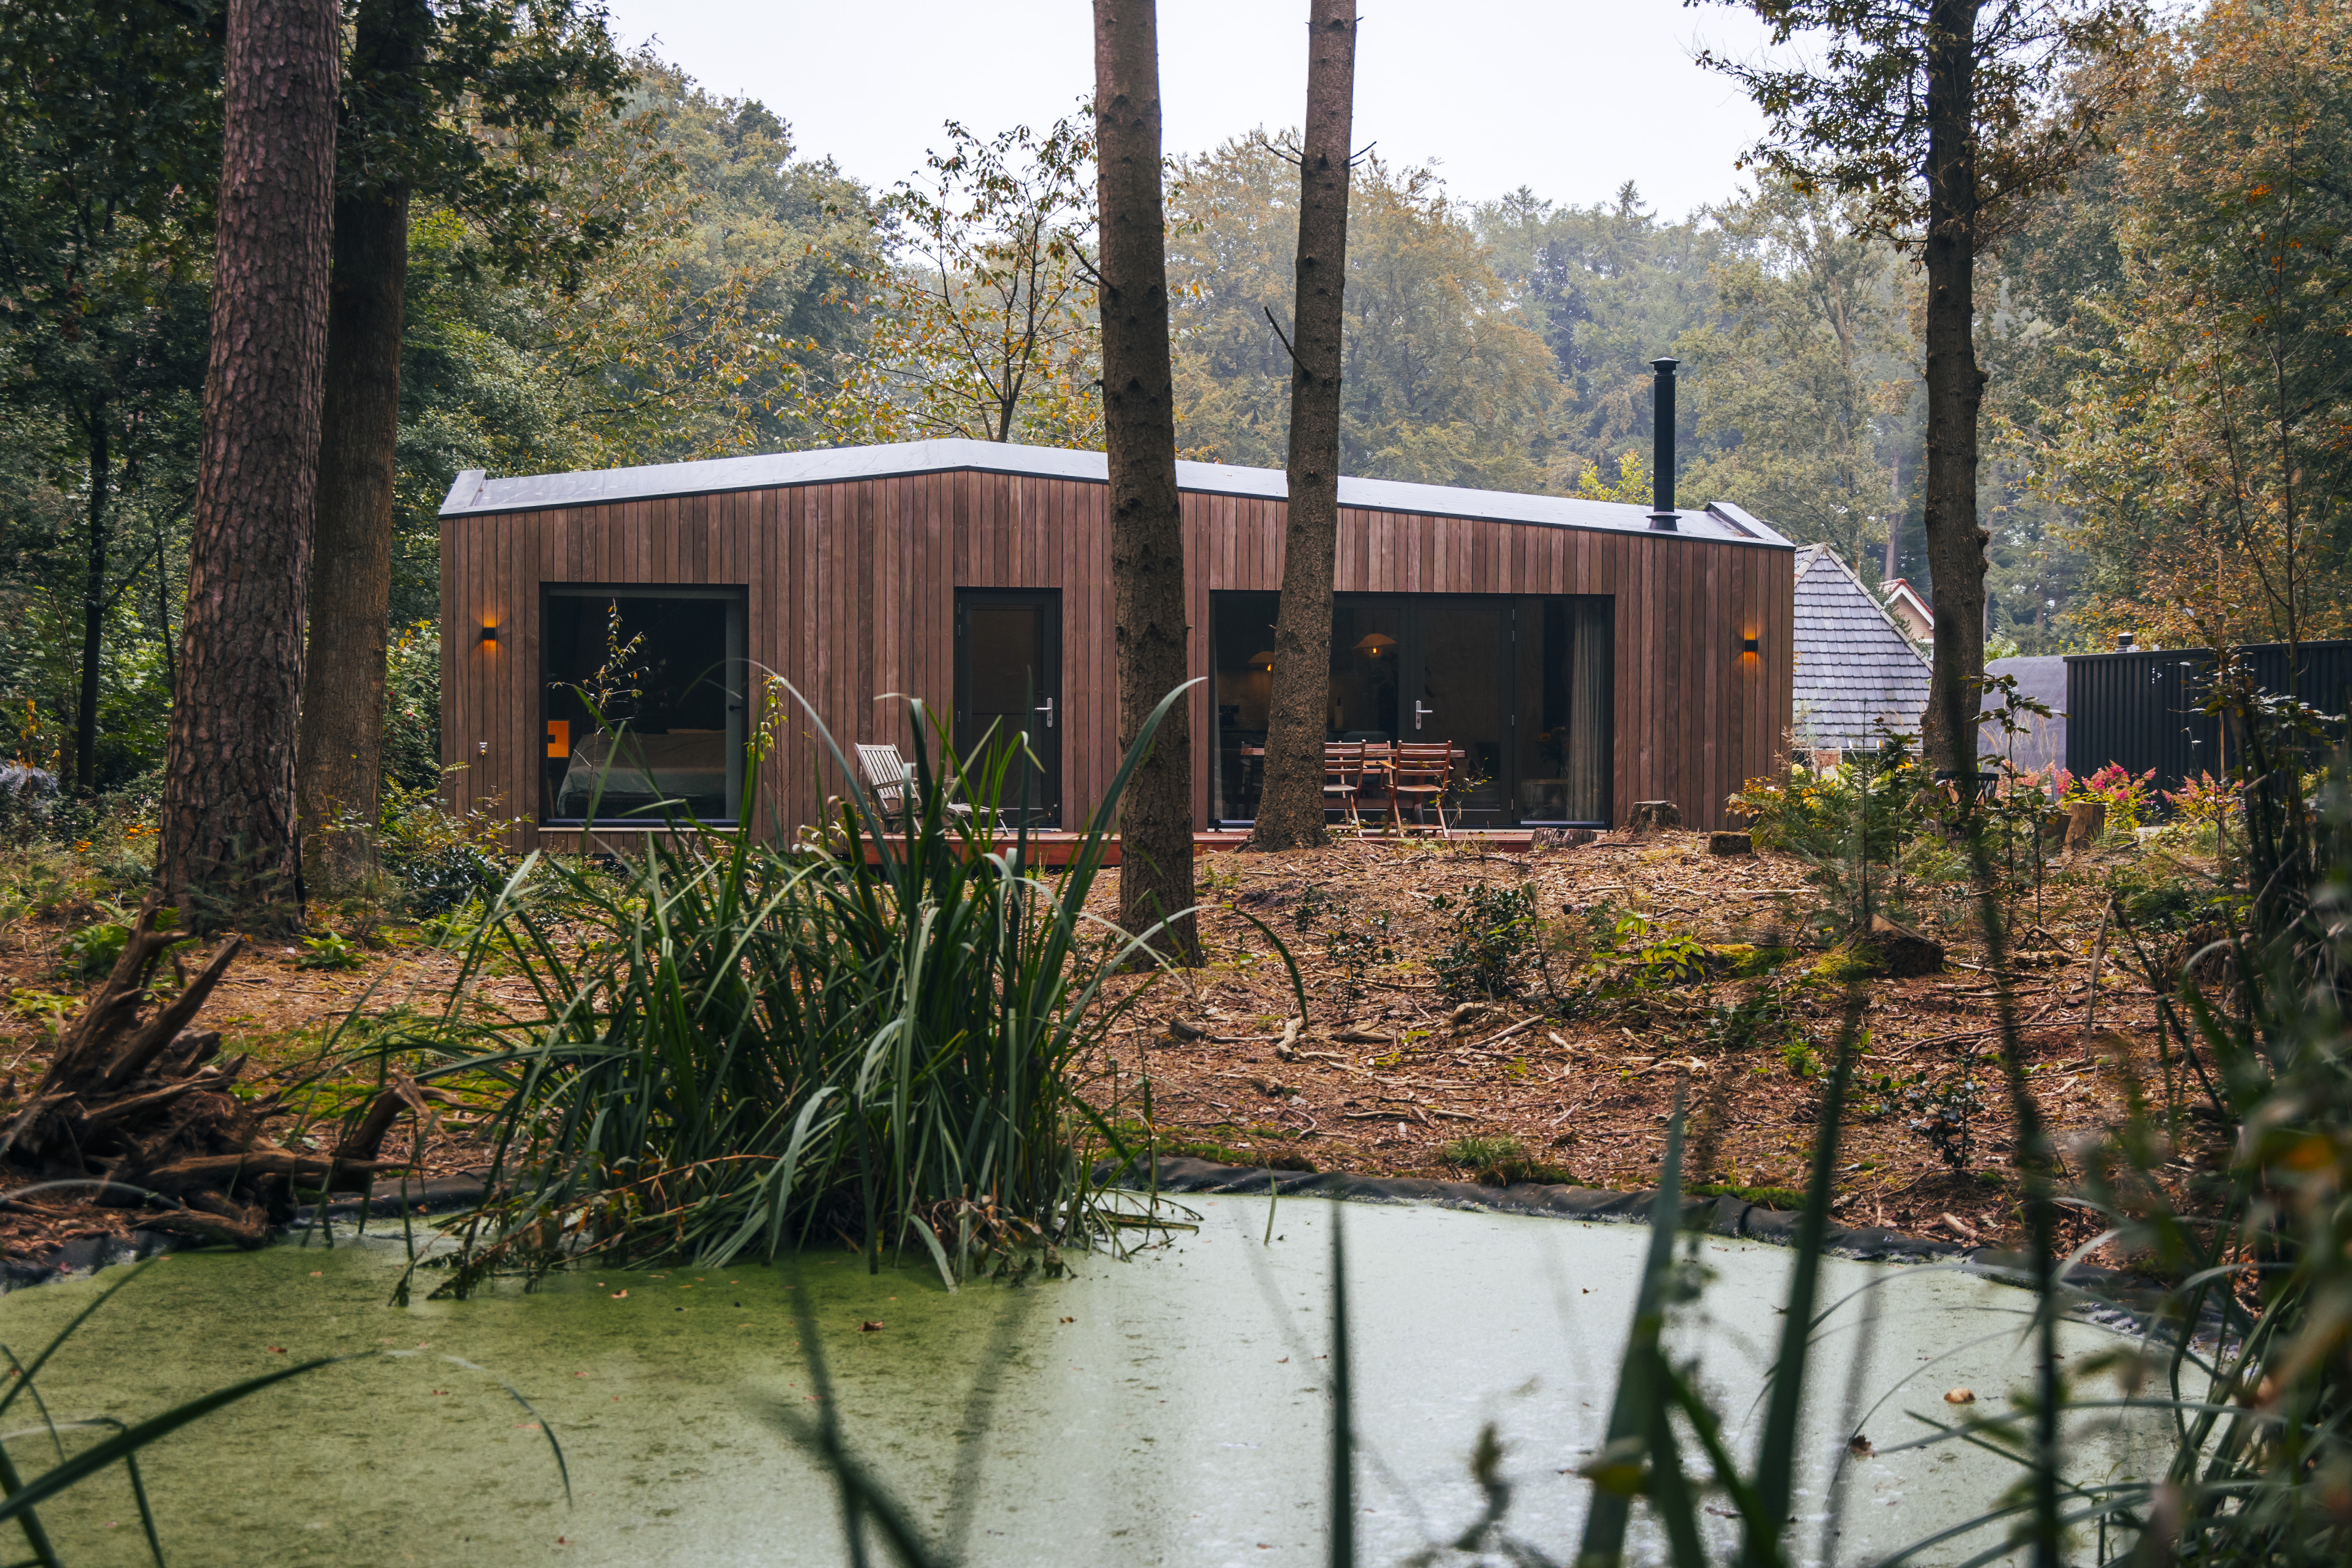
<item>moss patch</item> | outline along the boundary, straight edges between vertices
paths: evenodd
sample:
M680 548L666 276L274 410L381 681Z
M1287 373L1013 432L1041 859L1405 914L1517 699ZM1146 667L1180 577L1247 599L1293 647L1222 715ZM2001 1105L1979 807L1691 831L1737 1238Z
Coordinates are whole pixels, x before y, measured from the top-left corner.
M1711 1197L1730 1196L1760 1207L1792 1211L1801 1209L1804 1200L1802 1194L1790 1188L1772 1186L1748 1186L1727 1184L1704 1184L1694 1185L1690 1190L1694 1195Z

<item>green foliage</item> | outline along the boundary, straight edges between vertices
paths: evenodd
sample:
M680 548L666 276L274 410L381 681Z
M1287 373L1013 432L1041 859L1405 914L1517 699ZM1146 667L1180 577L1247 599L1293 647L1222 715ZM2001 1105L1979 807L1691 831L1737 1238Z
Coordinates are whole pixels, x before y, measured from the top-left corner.
M1474 999L1498 1000L1518 993L1542 939L1541 924L1536 913L1534 888L1530 885L1510 888L1475 883L1461 896L1440 892L1432 901L1432 909L1446 918L1442 948L1428 960L1444 995L1456 1002Z
M1346 267L1341 468L1348 474L1505 489L1565 489L1574 471L1548 475L1553 412L1563 401L1552 357L1474 226L1474 213L1449 198L1433 169L1392 167L1374 155L1358 163L1351 178ZM1272 142L1256 136L1231 141L1172 168L1169 257L1179 439L1189 450L1226 462L1283 467L1290 363L1265 315L1288 327L1296 282L1297 172Z
M297 967L304 970L339 972L359 968L363 959L359 946L338 933L328 931L318 935L302 938L305 952L297 959Z
M110 972L125 949L130 933L129 925L120 921L99 921L68 934L60 945L57 970L63 977L78 981L92 981Z
M800 404L803 417L841 445L956 437L1087 448L1101 445L1099 321L1091 306L1094 144L1090 120L1082 114L1065 118L1038 135L1024 125L985 138L951 121L945 125L949 151L929 153L921 182L903 182L878 203L888 250L846 279L875 309L873 328L854 348L838 355L828 387L812 388Z
M1485 1185L1505 1186L1519 1183L1571 1185L1582 1184L1580 1177L1570 1168L1532 1158L1517 1138L1466 1136L1451 1140L1440 1147L1439 1156L1447 1163L1471 1170L1475 1181Z
M1800 1051L1811 1058L1811 1035L1801 1016L1790 1007L1781 991L1766 984L1756 988L1738 1003L1715 1005L1705 1025L1706 1044L1712 1049L1729 1053L1760 1047L1780 1051L1787 1060L1790 1053Z
M1820 921L1829 936L1865 931L1874 912L1902 919L1911 897L1952 875L1957 864L1949 849L1922 832L1936 797L1908 734L1888 733L1877 752L1819 770L1800 763L1780 780L1753 780L1727 804L1748 817L1757 846L1794 855L1806 865L1806 879L1823 897Z
M1730 1196L1760 1207L1778 1210L1798 1210L1804 1206L1804 1195L1798 1191L1785 1187L1715 1183L1693 1184L1689 1190L1694 1195L1711 1197Z
M512 868L512 856L504 848L503 835L510 825L484 808L456 816L445 810L431 782L420 788L388 779L383 792L380 817L372 831L390 906L419 920L444 917L462 905L487 900L498 893ZM346 820L346 831L369 832L364 825Z
M971 820L946 810L951 795L984 810L1018 785L1001 752L990 775L967 775L919 703L912 821L896 844L862 789L841 807L832 850L775 845L686 824L612 875L533 857L491 902L467 948L454 998L493 960L518 972L534 1002L513 1016L487 1020L457 1012L383 1044L435 1058L417 1078L494 1085L499 1100L493 1201L442 1293L461 1295L498 1270L536 1273L572 1257L768 1257L837 1229L859 1238L877 1268L883 1247L920 1247L951 1284L993 1254L1099 1239L1113 1229L1086 1149L1090 1129L1131 1153L1076 1094L1080 1063L1144 991L1108 1005L1099 987L1151 934L1137 932L1102 964L1086 964L1084 909L1126 781L1178 693L1150 715L1070 866L1048 884L1013 856L989 852Z
M1927 1081L1924 1074L1903 1091L1906 1103L1918 1114L1906 1124L1909 1131L1926 1140L1953 1172L1966 1171L1977 1152L1976 1125L1989 1108L1985 1084L1973 1074L1971 1063L1965 1065L1936 1083Z
M383 775L386 788L415 794L433 791L441 783L440 745L440 638L436 621L419 621L396 633L387 646Z
M1774 179L1724 214L1725 257L1713 274L1718 308L1675 344L1696 414L1699 455L1678 480L1684 493L1735 500L1798 541L1832 543L1865 584L1875 579L1892 520L1898 527L1908 504L1895 471L1913 430L1911 391L1916 374L1905 269L1893 244L1867 233L1858 202Z
M2101 192L2114 259L2095 289L2080 290L2057 363L2066 380L2042 401L2032 456L2090 567L2090 588L2074 617L2088 637L2134 630L2147 646L2196 646L2342 637L2352 628L2352 456L2341 436L2352 419L2352 292L2345 238L2352 230L2352 189L2334 174L2352 160L2352 85L2340 67L2352 30L2341 5L2229 1L2166 16L2133 50L2101 67L2102 85L2122 101Z
M1396 962L1397 952L1390 932L1389 914L1382 909L1363 916L1350 901L1333 898L1316 884L1307 886L1291 913L1295 929L1307 933L1318 919L1328 923L1323 938L1328 958L1341 974L1342 1017L1351 1015L1353 1005L1365 995L1367 976L1372 967Z
M82 998L79 993L54 993L33 988L16 988L9 993L11 1005L21 1014L38 1019L53 1031L80 1008Z
M2204 877L2165 858L2152 857L2118 865L2109 876L2108 886L2127 927L2150 934L2183 931L2203 924L2217 924L2225 929L2238 929L2250 911L2250 900L2242 889Z

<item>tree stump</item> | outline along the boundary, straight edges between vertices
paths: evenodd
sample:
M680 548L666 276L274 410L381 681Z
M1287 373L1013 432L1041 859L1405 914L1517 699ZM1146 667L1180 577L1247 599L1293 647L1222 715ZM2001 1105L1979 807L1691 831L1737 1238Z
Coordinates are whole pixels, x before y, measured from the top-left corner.
M2093 847L2105 830L2108 804L2103 801L2076 802L2069 807L2067 826L2064 832L2063 847L2069 855Z
M1946 953L1942 945L1911 929L1879 915L1873 915L1869 923L1868 942L1879 956L1881 973L1888 977L1900 978L1941 973L1945 967Z
M1713 856L1733 857L1753 855L1752 838L1750 833L1736 831L1717 831L1709 834L1707 843L1708 853Z
M1635 802L1631 821L1631 830L1637 834L1658 830L1679 828L1684 821L1678 806L1671 801Z
M291 1212L290 1186L296 1180L324 1188L340 1177L364 1179L405 1163L295 1152L268 1140L261 1130L280 1107L276 1093L241 1100L230 1092L247 1058L218 1062L220 1035L190 1027L242 943L226 940L192 980L173 961L183 989L167 1003L153 994L163 961L187 936L157 928L161 899L152 895L141 909L121 955L103 984L59 1034L48 1069L28 1095L0 1091L0 1162L61 1184L66 1201L80 1187L91 1202L115 1208L165 1204L139 1216L148 1227L253 1247Z

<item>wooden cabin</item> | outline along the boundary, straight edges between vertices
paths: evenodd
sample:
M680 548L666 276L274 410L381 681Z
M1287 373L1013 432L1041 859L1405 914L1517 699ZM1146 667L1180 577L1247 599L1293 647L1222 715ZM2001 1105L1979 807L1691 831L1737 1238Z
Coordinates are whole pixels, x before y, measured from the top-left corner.
M1025 724L1039 766L1022 805L1036 826L1082 826L1118 764L1106 465L1103 454L954 439L508 479L461 473L441 508L444 752L451 802L517 820L515 847L577 846L581 832L644 830L654 799L682 801L701 820L793 831L845 783L803 716L770 708L775 676L803 693L847 756L856 742L913 744L907 695L928 701L964 748ZM1768 525L1727 503L1654 516L1641 506L1343 478L1330 671L1330 739L1451 741L1459 758L1448 816L1463 828L1623 824L1636 801L1674 800L1693 826L1723 826L1725 797L1779 764L1791 703L1794 546ZM1193 789L1201 828L1246 823L1258 790L1286 510L1286 476L1276 470L1180 462L1192 629ZM773 737L748 803L747 747L765 728Z

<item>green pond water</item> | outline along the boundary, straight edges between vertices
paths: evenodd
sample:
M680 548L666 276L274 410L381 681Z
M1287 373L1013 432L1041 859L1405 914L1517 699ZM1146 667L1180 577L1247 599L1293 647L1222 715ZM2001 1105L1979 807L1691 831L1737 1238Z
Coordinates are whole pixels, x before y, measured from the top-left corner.
M1197 1198L1202 1230L1127 1262L1079 1255L1070 1279L946 1292L928 1267L869 1275L847 1254L814 1254L798 1267L585 1273L457 1301L386 1305L404 1257L396 1239L178 1256L153 1264L86 1325L38 1380L55 1415L137 1418L300 1357L371 1351L400 1352L313 1372L183 1430L147 1451L144 1473L173 1564L833 1564L845 1562L836 1494L775 1420L814 1410L788 1291L809 1292L848 1442L961 1561L991 1564L1309 1564L1324 1561L1330 1204L1285 1201L1272 1247L1260 1246L1264 1199ZM1466 1465L1482 1426L1496 1425L1513 1489L1510 1530L1556 1558L1571 1558L1590 1486L1570 1472L1600 1441L1647 1230L1547 1219L1356 1205L1345 1206L1360 1432L1360 1561L1388 1565L1458 1534L1482 1506ZM1882 1448L1928 1430L1906 1412L1949 1419L1945 1391L1965 1384L1990 1411L2026 1382L2025 1294L1959 1272L1831 1262L1823 1303L1888 1279L1827 1324L1801 1468L1798 1548L1810 1559L1821 1544L1832 1460L1856 1423ZM2017 1472L1992 1454L1954 1445L1845 1463L1839 1559L1863 1562L1990 1506ZM1705 1238L1697 1252L1715 1278L1680 1333L1736 1435L1752 1434L1792 1255L1760 1244ZM68 1568L149 1561L119 1468L46 1508ZM27 1357L115 1272L0 1298L0 1340ZM2070 1466L2107 1476L2153 1462L2155 1432L2107 1429L2084 1417L2069 1439ZM55 1457L27 1400L7 1413L19 1466L36 1471ZM2107 1330L2069 1322L2062 1336L2070 1360L2116 1342ZM569 1504L535 1418L552 1425L571 1467ZM1958 1563L1982 1542L1936 1550L1918 1561ZM1733 1541L1731 1520L1709 1516L1718 1548Z

